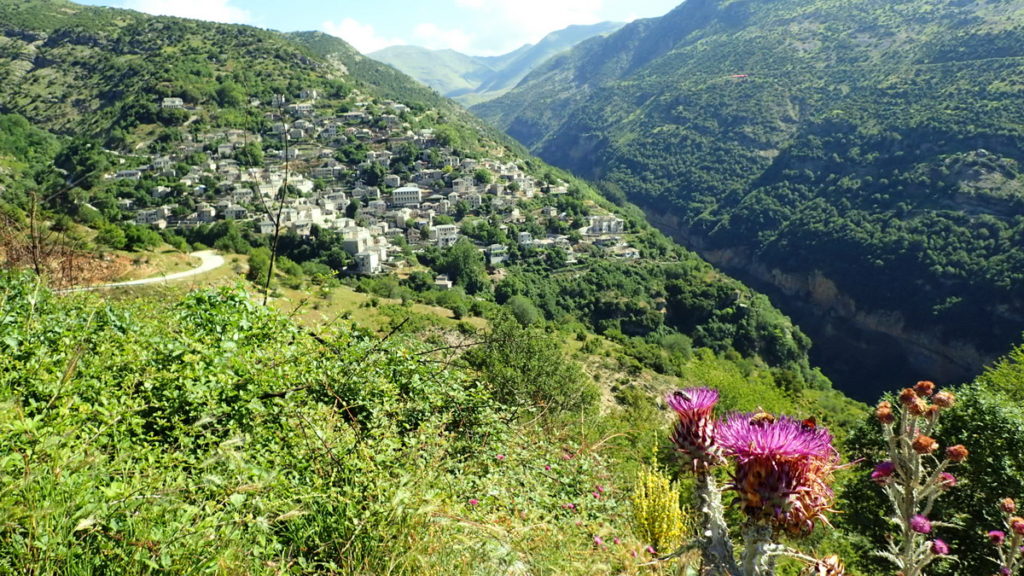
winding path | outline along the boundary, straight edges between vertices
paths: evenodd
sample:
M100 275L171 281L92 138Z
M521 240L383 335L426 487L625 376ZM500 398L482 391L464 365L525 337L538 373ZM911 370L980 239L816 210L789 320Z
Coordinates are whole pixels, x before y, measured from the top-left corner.
M192 252L190 255L198 258L202 261L199 267L186 271L177 273L136 280L67 289L58 292L66 293L86 291L133 286L161 283L187 278L212 271L224 265L225 259L211 250Z

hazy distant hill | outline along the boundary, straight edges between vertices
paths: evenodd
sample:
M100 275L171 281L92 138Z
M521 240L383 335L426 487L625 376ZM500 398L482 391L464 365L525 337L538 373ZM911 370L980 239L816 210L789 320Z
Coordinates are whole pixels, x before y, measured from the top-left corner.
M815 340L838 336L830 367L843 366L852 382L871 381L902 368L918 375L957 378L977 370L982 359L1002 352L1024 329L1024 131L1024 1L689 0L664 17L633 22L612 35L583 44L546 62L507 95L473 108L548 161L598 181L648 207L663 227L702 250L705 256L792 301L788 311L816 322ZM862 345L879 360L870 366L848 360Z
M468 104L487 100L495 97L514 86L531 71L553 56L586 40L613 32L622 27L624 23L605 22L592 25L572 26L549 34L536 44L523 46L507 54L491 57L469 56L453 50L430 50L415 46L394 46L369 54L373 58L393 66L443 94Z

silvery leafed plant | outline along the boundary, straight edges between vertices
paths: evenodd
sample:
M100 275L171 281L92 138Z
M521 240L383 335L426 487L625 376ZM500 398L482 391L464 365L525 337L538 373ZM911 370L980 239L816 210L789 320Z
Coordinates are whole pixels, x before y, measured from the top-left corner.
M949 392L936 392L933 382L921 381L915 387L902 390L898 397L898 408L887 401L880 402L875 411L875 416L882 426L888 458L875 466L870 478L881 486L891 506L890 520L896 531L890 536L888 549L880 554L895 565L903 576L924 576L927 565L950 554L949 545L935 534L946 524L933 520L932 515L936 500L956 485L958 479L948 470L951 466L966 459L969 451L962 445L953 445L940 452L939 443L934 439L941 413L955 405L955 396Z

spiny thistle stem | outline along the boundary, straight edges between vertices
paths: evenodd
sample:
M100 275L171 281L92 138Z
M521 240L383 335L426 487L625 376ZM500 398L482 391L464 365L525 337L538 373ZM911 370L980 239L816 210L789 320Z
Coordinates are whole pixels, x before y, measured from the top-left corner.
M772 527L766 523L751 523L744 531L743 574L747 576L774 576L776 557L780 552L781 548L772 542L773 532Z
M700 548L702 552L703 574L707 576L723 576L731 574L738 574L739 570L735 563L733 547L728 532L728 527L725 520L720 488L710 473L698 474L697 481L697 493L700 503L703 522L700 540Z

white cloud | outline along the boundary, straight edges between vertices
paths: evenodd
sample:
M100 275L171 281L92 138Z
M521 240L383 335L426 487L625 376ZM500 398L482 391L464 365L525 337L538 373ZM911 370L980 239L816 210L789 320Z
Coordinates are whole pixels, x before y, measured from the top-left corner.
M123 4L125 8L156 15L163 15L229 23L247 23L251 21L252 15L247 10L231 5L232 0L126 0Z
M413 29L414 43L430 49L452 49L458 51L464 51L472 45L473 36L458 28L444 29L432 23L420 23Z
M499 54L516 48L526 43L535 43L549 33L574 24L592 24L602 21L601 13L603 6L603 0L455 0L456 4L462 7L476 10L478 18L483 19L486 32L478 37L487 42L487 47L475 45L475 53Z
M349 43L362 53L367 54L389 46L409 43L399 39L380 36L372 25L361 23L351 18L346 18L338 22L325 21L321 25L322 31L342 39Z

